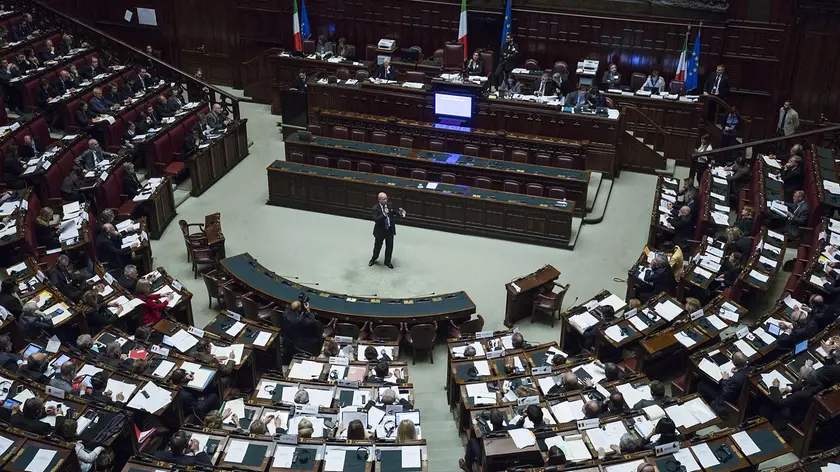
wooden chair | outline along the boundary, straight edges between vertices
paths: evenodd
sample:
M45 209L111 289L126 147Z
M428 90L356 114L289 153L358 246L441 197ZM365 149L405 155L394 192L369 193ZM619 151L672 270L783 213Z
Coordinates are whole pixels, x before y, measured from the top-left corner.
M220 280L216 276L216 271L211 271L207 272L203 272L202 275L208 294L209 300L209 304L208 309L212 309L212 301L215 297L217 301L217 306L223 303L224 297L220 285Z
M536 296L532 305L532 312L531 323L535 323L535 318L537 314L548 314L551 318L551 326L554 327L555 321L558 317L554 315L560 313L562 306L562 302L569 288L570 284L566 284L559 292L550 292L539 294Z
M193 248L192 263L192 267L195 279L199 273L204 273L209 266L210 271L215 270L217 261L216 252L208 246Z
M476 314L477 318L465 321L459 325L457 325L450 319L449 337L453 338L459 338L466 335L474 335L478 332L483 330L484 324L484 319L480 314Z
M410 330L406 334L406 341L412 349L412 364L416 364L416 360L418 351L428 351L430 362L434 364L433 355L434 345L436 340L437 330L437 321L432 324L425 323L412 326Z
M271 302L266 302L262 300L259 300L255 294L252 293L241 297L242 308L243 308L245 318L255 321L262 322L270 322L275 305Z
M242 298L250 293L239 290L239 287L234 283L229 283L221 286L226 309L240 314L243 312L242 305Z
M401 342L402 338L400 330L398 326L394 325L385 324L381 324L374 327L373 332L373 339L379 341L377 340L392 342Z
M335 323L334 334L336 336L345 336L350 337L354 339L359 339L360 334L361 330L357 325L350 323Z
M193 255L192 253L194 248L208 245L207 244L207 239L204 230L203 224L198 223L190 224L183 220L179 220L179 225L181 229L187 252L188 262L191 262ZM197 232L191 232L190 228L196 227L200 230Z

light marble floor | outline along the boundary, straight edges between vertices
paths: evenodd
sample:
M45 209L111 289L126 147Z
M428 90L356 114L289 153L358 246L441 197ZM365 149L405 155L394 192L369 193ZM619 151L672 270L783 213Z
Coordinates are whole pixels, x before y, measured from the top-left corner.
M163 266L195 294L193 305L197 327L205 324L216 314L207 309L207 294L201 279L193 279L177 221L202 222L206 214L221 212L227 255L248 252L281 276L297 276L301 282L330 291L369 296L410 296L466 290L486 321L486 329L502 329L505 298L504 283L550 263L562 272L559 282L572 284L565 304L570 307L576 299L584 300L605 288L623 295L626 286L613 278L624 278L645 244L656 177L625 172L616 181L603 223L583 226L575 251L563 250L401 226L395 241L394 271L380 265L367 267L373 243L371 222L265 205L267 196L266 167L275 160L285 158L278 122L280 118L269 114L269 106L242 103L242 115L249 119L250 156L199 198L190 198L178 207L178 215L159 241L152 242L155 264ZM423 434L431 450L430 471L458 471L457 462L464 450L450 412L446 406L444 389L446 361L445 348L439 344L433 365L422 359L408 369L423 416ZM526 321L519 327L529 342L536 343L559 339L559 323L553 330L545 324L531 324ZM410 354L401 357L410 361Z

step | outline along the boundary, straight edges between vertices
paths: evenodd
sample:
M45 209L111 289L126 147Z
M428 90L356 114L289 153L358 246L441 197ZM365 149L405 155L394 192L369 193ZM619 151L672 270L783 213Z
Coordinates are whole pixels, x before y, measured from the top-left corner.
M599 223L603 220L611 194L614 183L613 179L602 179L600 182L600 187L598 190L596 198L591 208L587 208L587 214L584 220L584 224L595 224Z
M674 159L670 159L666 158L666 169L656 169L655 172L660 175L664 175L671 176L673 175L676 167L676 162Z
M587 193L587 197L585 207L587 213L591 211L596 201L603 177L603 174L600 172L591 171L590 174L590 179L588 184Z
M688 167L683 166L679 165L676 165L674 172L673 177L677 179L687 179L690 173L690 168Z
M174 199L176 208L190 198L190 191L179 188L176 188L173 192Z
M566 248L567 249L573 250L579 235L581 231L584 219L579 217L572 217L571 232L569 244Z

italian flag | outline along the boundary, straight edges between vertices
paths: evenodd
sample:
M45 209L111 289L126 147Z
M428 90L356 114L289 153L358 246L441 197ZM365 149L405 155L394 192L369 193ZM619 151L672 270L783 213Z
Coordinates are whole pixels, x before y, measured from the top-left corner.
M459 25L459 31L458 42L463 44L464 58L465 60L468 56L467 47L467 13L466 0L462 0Z
M687 64L687 46L688 34L686 34L686 38L684 44L677 66L676 73L674 79L675 80L685 81L686 76Z
M302 51L302 44L300 22L299 13L297 4L296 0L294 0L293 19L294 45L296 51Z

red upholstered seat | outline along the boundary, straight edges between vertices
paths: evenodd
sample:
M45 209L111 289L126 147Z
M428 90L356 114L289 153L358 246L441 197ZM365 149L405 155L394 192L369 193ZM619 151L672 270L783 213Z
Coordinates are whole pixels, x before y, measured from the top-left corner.
M174 154L172 149L171 140L168 134L164 134L155 140L151 148L153 158L152 161L158 169L163 171L168 174L170 173L165 170L174 161ZM184 169L182 165L180 169Z
M185 136L190 132L197 122L197 118L196 114L191 114L183 120L182 124L184 131ZM175 148L178 149L180 148Z
M122 179L117 177L116 171L107 178L100 188L100 203L106 208L117 208L121 205L122 199L121 195L122 191ZM122 170L121 166L116 170Z
M117 118L113 124L108 125L105 135L105 141L104 145L105 149L111 150L114 148L119 148L122 144L122 137L125 131L126 124L123 118Z
M35 227L36 221L41 209L41 204L40 200L36 194L32 193L29 198L28 204L28 208L25 219L25 234L26 246L30 255L34 257L38 257L37 244L37 240L35 234Z
M48 146L55 141L50 135L48 125L45 118L41 117L30 125L30 131L33 137L38 139L42 142L44 146Z
M76 113L82 101L78 99L74 99L68 103L66 107L60 107L60 114L62 121L66 126L77 127L78 125L76 118Z
M174 154L175 160L180 160L183 158L182 154L185 131L185 129L182 124L178 124L172 128L169 132L172 147Z
M137 120L138 113L136 108L132 108L123 114L123 119L127 122L125 123L132 122L136 122Z
M24 85L24 89L22 95L22 99L24 106L36 106L35 97L36 89L39 84L39 80L28 80Z
M78 157L88 149L89 149L89 146L86 140L81 140L73 146L72 150L74 157Z
M45 176L46 188L44 189L46 198L61 198L60 188L65 176L61 167L57 165L52 165L47 171Z
M76 69L81 69L87 65L87 60L83 57L77 59L73 61L73 64L78 68Z
M186 169L185 162L175 161L171 163L163 170L164 174L175 176L182 174Z

